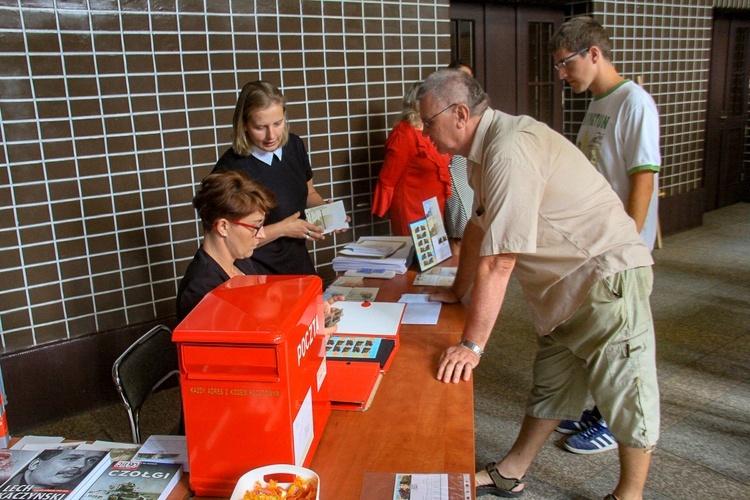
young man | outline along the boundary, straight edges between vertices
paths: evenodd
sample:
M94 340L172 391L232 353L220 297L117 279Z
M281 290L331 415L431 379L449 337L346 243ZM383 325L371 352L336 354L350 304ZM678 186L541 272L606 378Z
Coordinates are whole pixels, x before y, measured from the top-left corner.
M475 194L472 215L464 234L456 279L452 287L433 294L432 299L455 303L473 286L462 342L443 351L436 377L448 384L469 380L494 327L512 271L521 284L539 337L539 348L534 365L534 381L521 430L511 449L499 463L491 463L476 475L477 495L520 496L524 486L520 479L561 419L577 417L590 390L619 441L620 479L611 497L621 500L641 499L653 448L659 435L659 403L656 376L653 327L649 302L652 258L618 198L604 178L591 168L585 156L565 138L530 117L514 117L489 108L489 99L476 80L461 72L441 69L426 78L418 94L424 132L442 152L466 156L470 184Z
M637 84L621 76L611 62L611 42L604 28L591 17L576 17L563 24L550 40L550 51L560 78L565 80L576 94L590 90L593 97L578 134L576 143L598 171L602 173L620 198L629 216L635 221L637 230L649 249L653 251L658 225L658 173L661 162L659 144L659 120L657 108L651 96ZM565 446L570 452L588 454L606 451L618 446L596 406L593 410L586 410L578 421L563 421L557 431L573 435L566 439Z

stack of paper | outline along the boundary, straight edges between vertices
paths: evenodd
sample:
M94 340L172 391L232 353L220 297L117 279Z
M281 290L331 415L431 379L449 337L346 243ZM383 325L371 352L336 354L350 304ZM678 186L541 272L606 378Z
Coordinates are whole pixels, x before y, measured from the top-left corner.
M399 274L405 273L413 258L414 252L414 246L411 237L400 237L396 236L382 237L370 236L372 237L362 237L357 241L357 245L373 247L379 244L384 244L397 247L393 253L386 257L368 256L353 256L348 251L346 255L343 250L338 256L333 259L333 267L336 272L365 268L380 269L387 271L393 271Z
M344 249L340 252L342 255L354 257L362 257L383 258L391 256L396 250L404 245L402 242L384 241L361 240L357 242L345 245Z

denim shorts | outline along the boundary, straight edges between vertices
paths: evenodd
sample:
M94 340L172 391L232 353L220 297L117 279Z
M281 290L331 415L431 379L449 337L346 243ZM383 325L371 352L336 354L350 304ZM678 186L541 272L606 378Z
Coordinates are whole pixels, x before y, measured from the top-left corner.
M658 439L660 422L659 393L656 374L654 330L649 301L653 280L651 266L622 271L599 281L593 286L584 302L572 316L549 334L538 339L539 346L534 365L532 390L527 404L527 414L536 418L577 420L580 416L589 391L613 434L621 444L634 448L652 448Z

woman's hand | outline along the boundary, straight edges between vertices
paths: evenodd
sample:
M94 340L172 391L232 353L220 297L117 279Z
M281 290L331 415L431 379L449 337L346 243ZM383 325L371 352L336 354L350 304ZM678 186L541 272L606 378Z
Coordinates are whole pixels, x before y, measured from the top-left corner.
M298 211L277 223L283 226L283 235L288 237L305 239L310 240L324 240L323 229L300 218L301 213Z
M344 313L339 309L331 306L336 302L345 300L345 297L342 295L336 295L324 301L323 306L324 318L324 322L326 325L333 316L337 314L341 315ZM326 342L330 336L337 331L338 326L335 322L332 326L324 328L324 332L326 337Z

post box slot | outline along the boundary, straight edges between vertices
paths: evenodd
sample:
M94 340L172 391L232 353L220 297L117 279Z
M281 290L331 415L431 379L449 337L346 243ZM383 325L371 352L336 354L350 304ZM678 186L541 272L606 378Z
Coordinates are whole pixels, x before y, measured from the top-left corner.
M182 367L188 379L199 380L224 380L274 382L279 380L279 373L277 357L277 350L275 345L265 346L229 346L207 345L182 345Z

